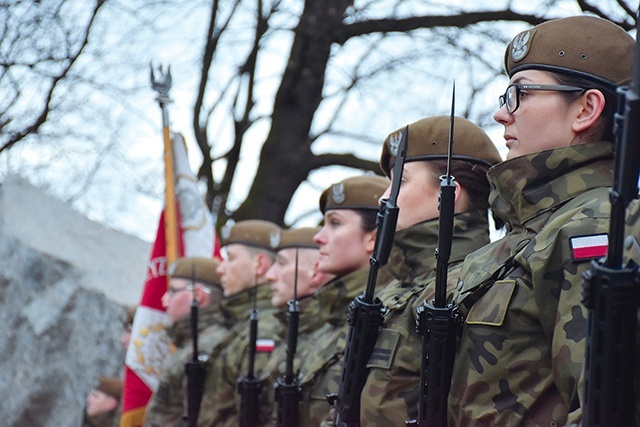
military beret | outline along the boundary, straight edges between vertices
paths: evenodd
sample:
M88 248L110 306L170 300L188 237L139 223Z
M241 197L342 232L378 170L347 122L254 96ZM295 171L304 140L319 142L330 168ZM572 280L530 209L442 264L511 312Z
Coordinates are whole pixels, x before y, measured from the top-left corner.
M281 229L275 224L271 222L263 220L244 220L236 223L230 226L223 227L221 231L221 242L223 246L235 243L266 250L274 252L277 247L279 242L279 237Z
M189 258L180 258L173 262L169 268L169 275L173 278L182 278L197 281L210 286L220 286L220 277L216 271L219 262L217 259L201 257L191 257Z
M628 83L632 74L635 40L621 28L608 20L589 16L575 16L545 22L518 34L507 47L504 58L506 71L510 77L517 72L528 69L535 69L558 72L588 79L604 85L610 88Z
M328 187L321 195L319 200L320 210L323 214L326 210L339 209L368 210L375 210L379 209L379 199L389 186L389 182L386 178L375 175L363 175L345 179Z
M96 389L115 398L119 400L121 396L123 382L120 379L112 377L102 377L99 379L99 383Z
M409 132L407 142L406 162L446 159L448 154L450 125L450 116L435 116L422 119L409 125ZM502 161L497 149L486 133L477 125L461 117L455 117L452 153L452 158L490 166ZM386 175L390 177L390 170L395 162L395 154L405 126L390 134L385 140L380 160L380 166Z
M320 247L314 240L314 236L320 231L320 227L304 227L300 228L283 230L280 235L280 241L277 250L289 248L309 248L316 249Z

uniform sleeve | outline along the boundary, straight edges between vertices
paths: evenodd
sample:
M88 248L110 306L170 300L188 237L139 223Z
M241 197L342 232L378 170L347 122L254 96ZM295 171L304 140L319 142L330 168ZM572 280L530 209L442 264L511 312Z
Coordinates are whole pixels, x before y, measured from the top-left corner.
M547 225L537 237L531 253L523 253L531 271L535 299L540 313L539 321L551 344L553 380L562 398L569 409L567 423L579 423L581 419L584 387L583 371L585 358L585 350L588 327L588 312L582 301L583 297L583 275L590 265L591 258L580 258L571 250L571 240L576 237L608 232L608 219L594 215L588 218L577 219L559 217Z
M157 389L152 395L151 399L146 409L143 425L145 427L184 427L185 423L183 416L185 412L185 408L183 400L183 393L184 365L181 365L177 360L166 368Z

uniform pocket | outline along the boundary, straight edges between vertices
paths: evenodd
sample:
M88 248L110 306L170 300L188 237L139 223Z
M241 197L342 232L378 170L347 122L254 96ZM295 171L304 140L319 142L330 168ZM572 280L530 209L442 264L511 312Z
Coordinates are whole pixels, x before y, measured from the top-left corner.
M471 308L466 318L465 323L473 325L500 326L503 324L509 303L512 297L516 284L516 280L502 280L494 283L489 289Z
M395 355L400 336L400 334L397 330L383 328L380 331L374 348L367 364L367 368L373 368L390 369Z

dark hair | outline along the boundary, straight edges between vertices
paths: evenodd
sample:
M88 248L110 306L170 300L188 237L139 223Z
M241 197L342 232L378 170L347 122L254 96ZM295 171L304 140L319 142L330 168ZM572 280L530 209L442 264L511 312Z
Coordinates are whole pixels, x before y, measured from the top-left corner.
M466 190L469 197L469 205L465 210L485 210L489 208L488 200L490 189L489 182L486 176L488 166L464 160L452 159L451 164L451 174L460 185ZM440 183L439 176L446 173L447 160L431 160L427 162L435 182Z
M367 232L375 230L377 228L376 224L377 216L378 211L372 209L364 210L360 210L354 209L353 211L361 217L361 226L363 230Z
M601 115L601 123L598 127L596 135L599 139L614 142L615 138L613 127L614 115L617 112L619 100L618 96L612 88L597 83L588 79L555 72L551 72L559 84L576 86L588 89L596 89L602 92L605 98L605 105ZM560 92L560 95L564 97L568 102L573 102L581 96L584 92Z

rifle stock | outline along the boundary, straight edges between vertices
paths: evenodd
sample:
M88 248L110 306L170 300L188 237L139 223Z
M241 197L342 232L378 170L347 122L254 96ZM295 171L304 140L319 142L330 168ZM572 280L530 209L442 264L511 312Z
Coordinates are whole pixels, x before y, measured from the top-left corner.
M640 163L640 46L636 41L634 69L630 87L619 89L620 99L620 108L615 118L616 134L616 153L614 183L610 192L611 210L608 251L605 259L592 261L590 268L584 275L584 303L589 310L585 373L585 402L583 410L583 426L588 427L618 425L633 425L635 396L633 380L636 367L636 336L639 295L638 265L632 261L623 266L626 210L629 204L638 194L638 171ZM639 32L640 20L636 19Z
M343 362L341 381L337 397L337 405L334 423L338 427L355 426L360 426L360 395L367 377L368 372L366 366L376 343L378 332L384 320L385 307L379 299L374 297L378 270L387 263L394 237L399 209L397 205L397 201L404 164L409 130L407 125L398 144L396 159L393 170L393 179L390 197L382 202L377 217L377 233L373 252L370 258L370 267L365 292L351 302L347 320L350 327Z
M447 304L446 296L449 260L451 253L455 207L455 181L450 172L453 142L455 95L455 84L454 82L452 99L447 166L446 174L440 177L441 182L439 200L439 228L437 249L435 253L436 259L435 297L433 302L426 301L417 311L416 331L422 336L422 351L420 383L420 395L417 420L408 421L407 425L417 425L421 427L447 427L447 399L449 391L455 353L456 336L459 330L458 312L456 304Z

